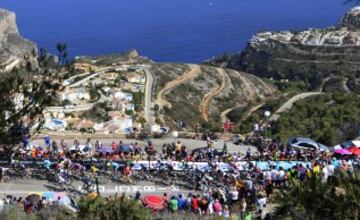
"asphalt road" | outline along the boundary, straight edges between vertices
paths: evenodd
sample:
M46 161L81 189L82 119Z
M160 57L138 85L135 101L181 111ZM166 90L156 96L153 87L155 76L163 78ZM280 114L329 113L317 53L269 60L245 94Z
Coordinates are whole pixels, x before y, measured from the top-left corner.
M286 102L271 116L269 120L272 121L276 121L280 118L280 114L287 111L291 109L294 103L300 100L316 95L320 95L325 94L322 92L306 92L308 93L304 93L298 94L296 95L291 98Z
M146 121L150 126L155 124L155 118L154 113L152 109L154 108L154 104L152 100L153 82L153 77L151 73L148 68L144 68L144 71L146 75L146 80L145 95L145 99L144 116Z
M179 139L171 138L165 139L150 139L155 146L157 150L161 150L162 145L179 141L186 146L187 150L191 150L202 147L206 147L207 145L206 141L191 139L187 139L177 138ZM213 147L219 150L223 148L225 142L227 145L229 152L239 152L244 153L250 148L252 152L256 152L256 148L252 146L239 145L235 145L231 142L227 140L218 140L213 143ZM146 141L135 140L129 139L122 139L105 138L101 139L103 146L111 146L112 142L118 143L121 140L124 144L137 143L143 147L146 145ZM75 139L70 139L65 137L61 138L52 139L59 143L63 138L67 142L68 146L72 146ZM33 144L44 145L44 139L36 139L32 141ZM80 136L78 139L80 142L80 144L85 144L86 140ZM96 140L92 139L93 145Z

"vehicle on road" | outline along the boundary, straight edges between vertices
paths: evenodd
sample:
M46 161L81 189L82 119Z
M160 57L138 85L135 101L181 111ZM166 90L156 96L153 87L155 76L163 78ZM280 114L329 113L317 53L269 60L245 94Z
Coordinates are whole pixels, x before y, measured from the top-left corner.
M329 151L329 147L326 146L313 140L309 138L301 137L297 137L295 138L291 138L289 139L287 144L290 148L300 150L305 150L322 151Z

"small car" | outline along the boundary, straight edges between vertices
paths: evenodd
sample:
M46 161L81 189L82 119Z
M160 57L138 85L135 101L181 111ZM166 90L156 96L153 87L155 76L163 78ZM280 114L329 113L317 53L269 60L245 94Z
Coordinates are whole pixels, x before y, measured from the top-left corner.
M287 144L290 148L294 149L303 150L324 151L329 151L329 148L326 146L313 140L309 138L299 137L295 137L297 138L293 138L289 139Z

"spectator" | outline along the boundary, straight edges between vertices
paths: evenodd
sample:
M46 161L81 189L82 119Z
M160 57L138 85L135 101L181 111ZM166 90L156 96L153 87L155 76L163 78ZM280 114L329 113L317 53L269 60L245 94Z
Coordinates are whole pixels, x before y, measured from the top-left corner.
M215 213L219 216L221 216L222 212L222 206L218 199L216 199L213 205L214 213Z
M172 196L171 200L169 202L169 207L170 211L174 213L175 212L178 210L178 201L176 197L174 196Z
M181 212L182 211L186 209L186 199L181 195L183 194L179 194L178 197L178 208Z

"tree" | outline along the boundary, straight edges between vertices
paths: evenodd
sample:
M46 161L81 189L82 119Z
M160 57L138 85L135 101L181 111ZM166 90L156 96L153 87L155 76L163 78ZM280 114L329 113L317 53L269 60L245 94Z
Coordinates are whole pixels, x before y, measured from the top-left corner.
M360 172L355 170L354 174L342 173L337 174L337 181L334 183L322 183L319 177L313 175L302 183L297 180L292 181L287 188L285 193L279 193L275 198L276 207L274 215L280 219L284 219L288 218L293 219L358 219L360 206Z
M124 220L129 219L138 220L149 219L150 214L149 210L145 209L139 202L128 198L123 195L117 196L112 200L107 201L99 196L93 199L88 198L84 198L80 200L78 204L79 208L79 219L111 219Z
M33 51L31 55L24 58L26 65L13 70L11 73L3 74L0 80L0 147L5 154L11 154L13 148L21 143L25 139L29 137L40 129L44 120L43 111L52 101L61 86L62 76L61 72L67 62L66 44L58 44L58 60L42 49L39 52Z

